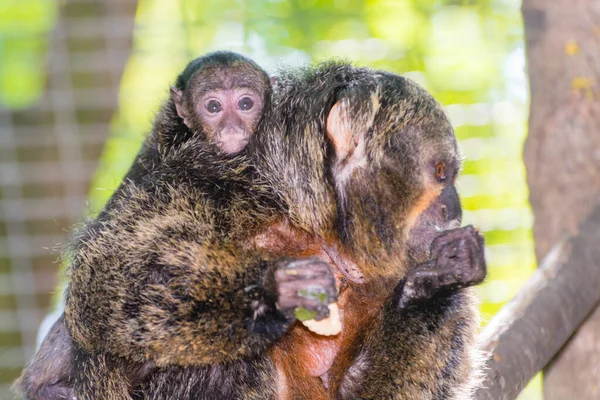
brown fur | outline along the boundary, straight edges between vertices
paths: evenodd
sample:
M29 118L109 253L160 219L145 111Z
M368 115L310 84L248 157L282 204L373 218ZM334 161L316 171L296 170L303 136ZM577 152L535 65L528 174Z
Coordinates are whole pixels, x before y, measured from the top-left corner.
M465 399L471 390L478 370L473 344L478 322L471 292L461 288L481 281L481 265L457 264L460 269L476 268L474 277L457 288L438 287L425 298L405 298L405 283L418 284L414 271L448 270L443 254L429 252L434 233L423 228L445 203L450 183L432 180L430 166L440 160L458 171L458 154L452 129L437 103L414 83L394 75L333 63L279 77L277 100L252 139L247 156L215 161L197 141L185 141L166 153L162 166L137 182L126 182L97 220L88 225L75 246L72 281L65 315L71 332L77 343L75 385L81 398L167 398L410 399ZM273 271L294 264L284 257L320 256L335 271L344 328L337 338L316 337L278 308ZM121 386L108 384L106 370L121 374ZM461 253L481 257L481 248L476 246ZM127 377L130 370L146 372L136 381ZM167 105L165 120L156 127L169 126L168 115L175 111ZM331 362L322 380L313 375Z

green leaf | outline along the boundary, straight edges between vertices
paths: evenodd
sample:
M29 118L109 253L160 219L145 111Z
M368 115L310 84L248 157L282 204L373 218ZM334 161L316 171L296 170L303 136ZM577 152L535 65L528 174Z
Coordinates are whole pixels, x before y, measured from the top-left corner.
M301 321L305 321L313 319L317 314L317 312L308 310L302 307L298 307L294 310L294 314L297 319Z

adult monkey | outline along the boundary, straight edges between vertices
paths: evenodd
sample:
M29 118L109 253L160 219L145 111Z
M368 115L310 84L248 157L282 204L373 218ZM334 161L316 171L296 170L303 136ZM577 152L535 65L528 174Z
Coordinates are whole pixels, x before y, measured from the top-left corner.
M255 135L252 154L257 155L257 172L289 207L288 214L279 215L251 233L248 248L276 254L303 255L327 254L338 268L344 328L338 339L324 339L311 335L297 325L283 336L294 318L276 310L277 285L272 285L273 270L270 266L232 271L246 277L256 273L260 278L240 290L228 291L227 270L219 270L211 289L218 289L220 302L228 298L229 307L219 307L232 317L231 305L246 305L251 316L257 311L262 319L261 332L253 331L250 323L246 338L259 333L260 342L247 343L244 352L213 355L233 360L225 365L207 359L207 344L218 342L220 348L227 348L227 339L218 336L192 335L191 352L200 353L197 364L170 363L160 360L127 389L140 398L267 398L277 395L298 398L458 398L467 394L472 375L475 317L469 294L460 288L480 281L485 273L481 236L471 227L441 232L457 226L461 211L453 184L458 166L455 140L449 124L435 101L418 87L401 77L331 63L301 74L282 77L281 100L264 135ZM181 313L168 320L175 296L165 298L186 281L170 287L171 280L163 284L159 280L148 299L166 325L186 322ZM201 299L188 298L182 303L203 306L201 315L195 314L196 329L204 329L211 321L210 296ZM78 317L88 320L80 325L88 330L107 317L96 310L84 308ZM189 266L189 261L202 260L202 256L171 258L170 268ZM133 353L102 360L118 367L140 355ZM124 308L131 293L122 291L115 298L115 309ZM125 344L143 351L151 340L134 340ZM174 346L163 357L190 357ZM122 281L100 271L110 288ZM100 326L109 330L121 326L109 317L110 324ZM103 335L82 340L102 344ZM228 320L229 326L245 326L243 321ZM84 380L96 377L85 375L89 370L78 370ZM196 288L196 276L186 276ZM188 240L182 231L180 246ZM169 226L169 231L177 233L178 226ZM130 396L115 389L114 395ZM160 330L141 334L165 333Z
M284 188L281 193L290 208L289 218L297 226L314 233L337 267L343 323L342 333L338 340L307 337L305 330L294 328L273 350L278 369L286 379L289 398L341 398L450 399L467 398L477 381L479 360L474 341L478 321L472 294L463 287L482 282L486 273L482 236L472 227L460 228L461 208L454 184L459 168L456 140L450 124L440 107L430 95L409 80L388 73L354 68L344 64L330 63L316 68L285 74L278 79L280 101L276 107L276 115L284 121L287 129L283 136L276 129L255 137L261 145L282 156L274 159L264 152L261 168L273 187ZM333 196L336 208L313 216L312 210L328 210L325 205ZM308 378L318 374L327 388L323 394L318 382ZM298 363L285 353L302 355ZM329 184L317 186L324 175ZM299 163L293 152L304 154Z

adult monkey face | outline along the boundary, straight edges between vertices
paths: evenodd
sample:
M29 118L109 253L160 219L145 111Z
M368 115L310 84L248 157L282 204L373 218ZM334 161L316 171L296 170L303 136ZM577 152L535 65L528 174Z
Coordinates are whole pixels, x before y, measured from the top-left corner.
M433 157L427 154L423 169L424 192L420 200L422 210L419 214L409 232L409 254L413 260L423 262L429 255L430 247L436 237L442 232L460 227L462 218L462 210L458 194L454 185L459 169L459 161L457 156L449 157L440 152L433 152L437 153Z
M197 69L186 81L178 82L178 86L171 88L171 94L174 100L178 114L192 132L202 132L210 142L217 145L222 152L229 154L237 153L245 148L261 117L265 104L265 99L271 90L269 81L264 71L251 61L240 56L235 60L226 63L216 62L208 57L208 63L193 66Z
M332 175L339 201L337 227L341 240L352 253L351 257L361 268L366 280L383 276L405 275L407 266L425 262L435 255L434 246L439 252L440 240L434 242L443 232L459 228L462 214L459 197L454 184L461 163L456 141L451 125L438 104L426 93L399 77L381 73L378 78L362 87L355 85L341 91L341 98L332 108L327 121L327 132L335 152L335 159L332 165ZM451 241L473 241L474 252L480 251L480 234L474 231ZM408 264L401 258L407 256ZM393 265L403 265L395 270Z

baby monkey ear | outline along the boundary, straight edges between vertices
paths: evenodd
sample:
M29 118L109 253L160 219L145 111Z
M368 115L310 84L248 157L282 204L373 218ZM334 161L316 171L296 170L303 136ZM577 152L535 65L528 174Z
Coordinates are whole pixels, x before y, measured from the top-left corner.
M333 106L327 118L327 134L333 145L335 151L334 176L338 184L345 182L352 174L355 169L367 166L366 141L366 136L372 128L375 115L380 106L375 93L366 94L362 93L350 93Z
M183 119L185 125L189 127L188 120L188 115L183 104L183 91L176 88L173 85L170 89L170 93L173 100L175 104L177 113L179 117Z

